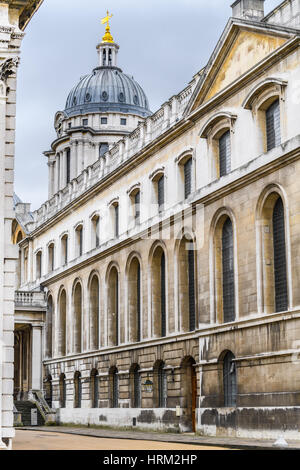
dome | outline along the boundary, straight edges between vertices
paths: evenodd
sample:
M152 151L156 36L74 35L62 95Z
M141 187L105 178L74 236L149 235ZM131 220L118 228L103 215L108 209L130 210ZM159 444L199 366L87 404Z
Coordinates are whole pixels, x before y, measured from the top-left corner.
M148 99L140 85L130 76L122 72L121 68L115 67L98 67L93 70L93 73L82 78L78 84L71 91L67 100L65 112L68 117L83 114L97 112L110 112L134 114L145 118L152 114L149 108Z

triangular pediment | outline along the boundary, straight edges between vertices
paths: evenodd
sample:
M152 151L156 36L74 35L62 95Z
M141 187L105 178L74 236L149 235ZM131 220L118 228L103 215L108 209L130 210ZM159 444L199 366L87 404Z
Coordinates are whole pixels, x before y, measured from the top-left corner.
M227 33L221 39L208 64L205 77L195 90L188 107L188 113L192 112L202 104L211 99L254 67L286 43L291 37L288 31L286 35L280 34L275 31L270 32L266 29L255 29L247 28L233 24Z

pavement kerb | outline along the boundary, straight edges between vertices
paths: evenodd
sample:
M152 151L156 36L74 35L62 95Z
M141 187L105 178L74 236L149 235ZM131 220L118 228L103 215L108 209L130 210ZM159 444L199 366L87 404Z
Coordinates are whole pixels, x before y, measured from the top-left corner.
M182 443L182 444L203 446L212 447L219 447L237 450L296 450L300 451L300 447L276 448L271 443L268 445L256 445L252 443L247 444L243 443L238 443L234 444L227 442L215 442L206 438L202 439L199 435L199 440L190 440L187 435L185 439L177 440L170 436L170 439L162 439L154 433L149 434L145 433L148 436L143 437L139 435L133 437L132 433L128 435L124 433L116 436L109 433L109 430L105 430L105 433L95 429L99 433L92 434L81 428L75 429L76 428L67 429L69 428L49 427L29 427L18 427L17 430L43 432L53 432L65 434L106 439L135 440L143 441L164 442L178 444ZM91 431L93 428L89 428ZM119 433L120 431L115 431Z

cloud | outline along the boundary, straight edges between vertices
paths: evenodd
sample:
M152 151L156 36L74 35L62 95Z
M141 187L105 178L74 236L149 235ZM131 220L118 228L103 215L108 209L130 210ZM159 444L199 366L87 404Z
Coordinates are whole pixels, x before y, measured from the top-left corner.
M100 4L99 0L85 0L84 5L81 0L51 0L44 3L27 28L22 48L22 57L18 80L16 159L15 190L24 202L32 202L33 208L37 208L47 199L48 177L47 161L42 152L49 149L55 137L53 122L56 111L63 109L69 92L82 75L89 73L97 65L97 56L95 48L104 33L100 20L105 14L108 5L114 16L111 22L112 34L120 46L119 63L124 72L132 74L145 90L153 112L170 97L185 87L195 73L206 64L231 14L230 1L218 0L154 0L150 2L133 0L111 0L105 4ZM266 0L266 10L271 9L278 4L279 0Z

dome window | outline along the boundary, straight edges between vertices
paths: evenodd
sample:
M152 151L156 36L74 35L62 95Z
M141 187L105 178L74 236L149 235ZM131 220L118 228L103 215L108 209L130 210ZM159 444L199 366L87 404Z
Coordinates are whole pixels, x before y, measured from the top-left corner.
M90 102L92 97L91 98L91 94L89 93L87 93L85 97L85 101L88 102Z
M82 124L84 126L88 126L88 119L83 119Z
M123 94L122 91L119 95L119 100L120 102L124 102L125 100L124 92Z
M138 105L139 104L139 100L137 95L135 95L133 99L135 105Z
M101 120L101 124L107 124L107 121L108 123L107 117L102 117Z
M122 125L126 125L127 123L127 119L123 118L121 118L120 123Z
M102 92L102 97L103 101L107 101L108 99L108 93L105 91Z
M77 100L76 96L74 96L73 101L73 105L76 105L77 104Z

